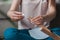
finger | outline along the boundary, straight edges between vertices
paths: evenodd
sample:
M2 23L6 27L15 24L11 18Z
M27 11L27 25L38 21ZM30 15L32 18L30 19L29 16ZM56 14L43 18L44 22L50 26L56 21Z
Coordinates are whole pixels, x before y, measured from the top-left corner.
M15 12L15 14L20 15L22 15L22 12Z
M21 15L14 15L11 17L24 17Z
M31 20L37 20L43 18L40 16L36 17L35 17Z
M43 18L38 18L34 20L30 20L36 22L37 21L41 21L39 22L43 21Z
M12 17L12 19L16 20L20 19L17 17Z
M36 21L30 21L33 23L37 23L35 22L39 23L43 23L43 20L40 20Z
M36 22L34 22L34 24L39 25L43 24L42 23L38 21Z
M25 17L19 16L21 17L12 17L15 19L20 20L24 18Z
M43 25L43 22L36 22L37 25Z
M18 17L23 15L12 14L13 18L14 16Z
M21 20L25 17L19 17L19 20Z
M44 19L42 18L38 18L33 21L42 21Z

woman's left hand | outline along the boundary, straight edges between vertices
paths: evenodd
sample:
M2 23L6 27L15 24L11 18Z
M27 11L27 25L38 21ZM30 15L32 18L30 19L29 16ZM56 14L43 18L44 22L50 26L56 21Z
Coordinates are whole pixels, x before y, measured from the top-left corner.
M32 18L30 16L29 20L32 21L30 22L36 25L42 25L44 21L44 20L43 16L39 16Z

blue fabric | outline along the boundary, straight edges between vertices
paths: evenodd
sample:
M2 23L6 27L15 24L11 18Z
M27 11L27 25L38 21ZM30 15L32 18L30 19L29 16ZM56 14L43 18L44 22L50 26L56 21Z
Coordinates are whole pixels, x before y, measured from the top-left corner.
M54 27L56 28L52 28L51 31L56 34L60 36L60 27Z
M26 30L19 30L15 28L7 28L4 32L4 36L5 40L38 40L33 38L29 35L28 30L24 29ZM58 27L54 28L49 29L54 33L60 36L60 28ZM54 40L50 37L45 39L43 40Z
M19 30L15 28L9 28L5 30L4 35L5 40L36 40L30 36L28 32L28 30L24 29L26 30Z

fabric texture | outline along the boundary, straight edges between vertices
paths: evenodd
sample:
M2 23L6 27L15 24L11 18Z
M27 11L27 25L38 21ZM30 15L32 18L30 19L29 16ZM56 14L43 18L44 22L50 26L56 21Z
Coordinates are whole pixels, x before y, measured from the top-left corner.
M35 39L33 38L29 35L28 30L25 29L24 30L19 30L15 28L8 28L4 31L4 40L38 40L38 39ZM55 33L55 34L60 36L60 27L52 28L50 30L54 33ZM41 39L41 40L53 40L51 37L49 37L45 39ZM39 39L40 40L40 39Z
M33 38L36 38L36 39L43 39L44 38L50 37L44 33L44 32L40 31L40 26L39 29L37 29L37 25L34 24L34 23L32 23L27 19L31 17L42 16L42 15L46 15L47 9L48 9L48 3L47 0L22 0L22 14L24 14L24 19L22 20L20 22L18 21L18 28L20 31L21 29L28 29L31 28L32 30L28 32L30 33L30 34ZM49 26L49 22L45 22L42 24L45 25L47 27ZM42 38L40 35L42 35L47 36ZM38 33L35 33L37 31ZM35 33L35 35L32 34ZM37 11L37 10L39 10ZM34 28L36 28L34 29ZM36 35L38 35L36 36ZM36 30L35 30L36 29ZM34 31L33 30L34 30Z
M47 0L22 0L22 14L24 14L24 19L19 22L18 20L18 29L25 29L34 28L35 26L35 25L31 23L28 19L28 18L33 17L31 18L38 16L46 15L46 13L48 9L48 4ZM49 26L49 22L44 22L43 25L48 26ZM19 8L19 10L20 10L20 9ZM36 25L36 27L37 27L37 26Z

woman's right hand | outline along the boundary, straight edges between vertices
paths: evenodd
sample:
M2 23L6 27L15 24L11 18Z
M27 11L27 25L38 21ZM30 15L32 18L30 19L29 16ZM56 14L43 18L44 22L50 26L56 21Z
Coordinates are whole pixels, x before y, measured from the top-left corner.
M22 14L22 12L14 11L8 11L7 15L10 19L11 18L12 21L18 21L23 19L24 17Z

